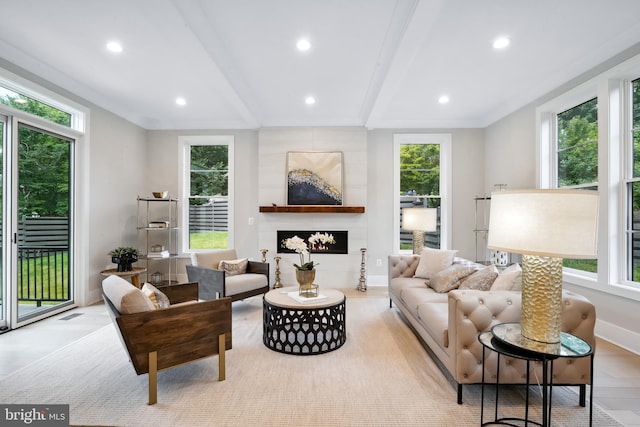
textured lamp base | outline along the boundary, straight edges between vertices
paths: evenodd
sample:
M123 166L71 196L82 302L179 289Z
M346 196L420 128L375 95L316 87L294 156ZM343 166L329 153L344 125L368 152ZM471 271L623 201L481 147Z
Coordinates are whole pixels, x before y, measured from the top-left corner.
M423 231L413 231L413 254L421 254L422 251L424 247L425 236L425 232Z
M522 335L530 340L545 343L559 343L561 334L562 288L562 258L558 258L527 255L523 255L522 260L522 316L521 321Z

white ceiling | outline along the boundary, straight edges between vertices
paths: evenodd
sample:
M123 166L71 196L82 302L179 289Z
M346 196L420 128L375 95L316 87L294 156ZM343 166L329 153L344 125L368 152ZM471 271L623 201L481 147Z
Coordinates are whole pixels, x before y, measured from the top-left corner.
M0 27L0 57L147 129L255 128L273 126L363 126L374 128L484 127L640 42L640 0L627 0L169 0L0 0L3 21ZM490 45L497 35L509 35L512 46L498 52ZM109 53L104 45L115 38L125 46L120 56ZM301 36L309 37L313 48L302 54L294 46ZM304 98L311 93L318 99L314 106L305 105ZM438 96L447 93L452 101L445 105L438 104ZM188 105L179 108L173 100L182 95Z

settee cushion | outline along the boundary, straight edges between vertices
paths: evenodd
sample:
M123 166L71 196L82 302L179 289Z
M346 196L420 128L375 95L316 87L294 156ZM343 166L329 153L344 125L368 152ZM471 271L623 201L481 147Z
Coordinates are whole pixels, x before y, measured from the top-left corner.
M402 289L400 296L400 298L404 304L414 317L418 317L417 311L419 306L426 303L447 303L447 294L443 293L436 293L431 289L423 285L421 288L411 287Z
M131 314L135 313L155 310L155 307L151 300L140 290L124 279L115 275L111 275L103 280L102 285L104 295L106 296L120 314Z
M519 264L515 263L508 267L498 275L490 289L492 290L521 290L522 286L522 270Z
M460 284L462 279L463 279L476 271L473 267L460 264L452 264L452 265L433 275L429 280L429 285L435 292L442 293L448 292L453 289L456 289Z
M141 289L144 294L150 299L156 309L166 308L170 306L170 301L168 297L154 286L149 283L144 283Z
M218 269L220 261L225 260L233 260L238 258L235 249L227 249L223 250L219 250L203 252L195 252L191 254L191 265L211 268Z
M465 289L473 289L487 291L490 289L493 283L498 276L498 271L495 265L490 265L479 270L465 278L458 288L462 290Z
M449 346L448 333L448 304L446 298L444 303L438 302L428 303L424 303L418 306L417 312L418 318L423 327L427 330L430 336L437 342L440 347L444 350ZM439 294L445 296L447 294Z
M225 296L232 296L240 293L254 290L268 285L268 279L265 274L247 273L238 275L228 276L225 279Z
M248 262L248 258L241 258L243 259L229 260L221 260L219 263L219 269L224 270L226 276L233 276L246 273Z
M430 279L432 276L448 267L452 264L454 257L457 252L456 250L445 250L428 248L424 248L420 256L420 259L414 276L419 278Z

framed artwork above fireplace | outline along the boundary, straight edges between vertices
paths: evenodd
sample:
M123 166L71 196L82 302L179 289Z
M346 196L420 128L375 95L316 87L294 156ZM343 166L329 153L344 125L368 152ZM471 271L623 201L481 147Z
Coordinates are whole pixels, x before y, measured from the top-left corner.
M343 152L288 152L286 165L287 177L287 205L343 205Z

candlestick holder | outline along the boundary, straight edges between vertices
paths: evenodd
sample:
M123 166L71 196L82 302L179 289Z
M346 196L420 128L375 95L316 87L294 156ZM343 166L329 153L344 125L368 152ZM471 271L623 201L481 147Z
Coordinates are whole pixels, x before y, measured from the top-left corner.
M261 249L262 257L261 261L264 263L266 263L266 255L268 251L268 249Z
M275 289L284 287L283 286L280 277L281 272L280 271L280 263L281 257L277 255L274 259L276 263L275 276L275 282L273 288Z
M361 248L360 250L362 254L360 273L359 284L358 282L357 290L364 292L367 290L366 277L366 273L365 254L367 249L365 248Z

